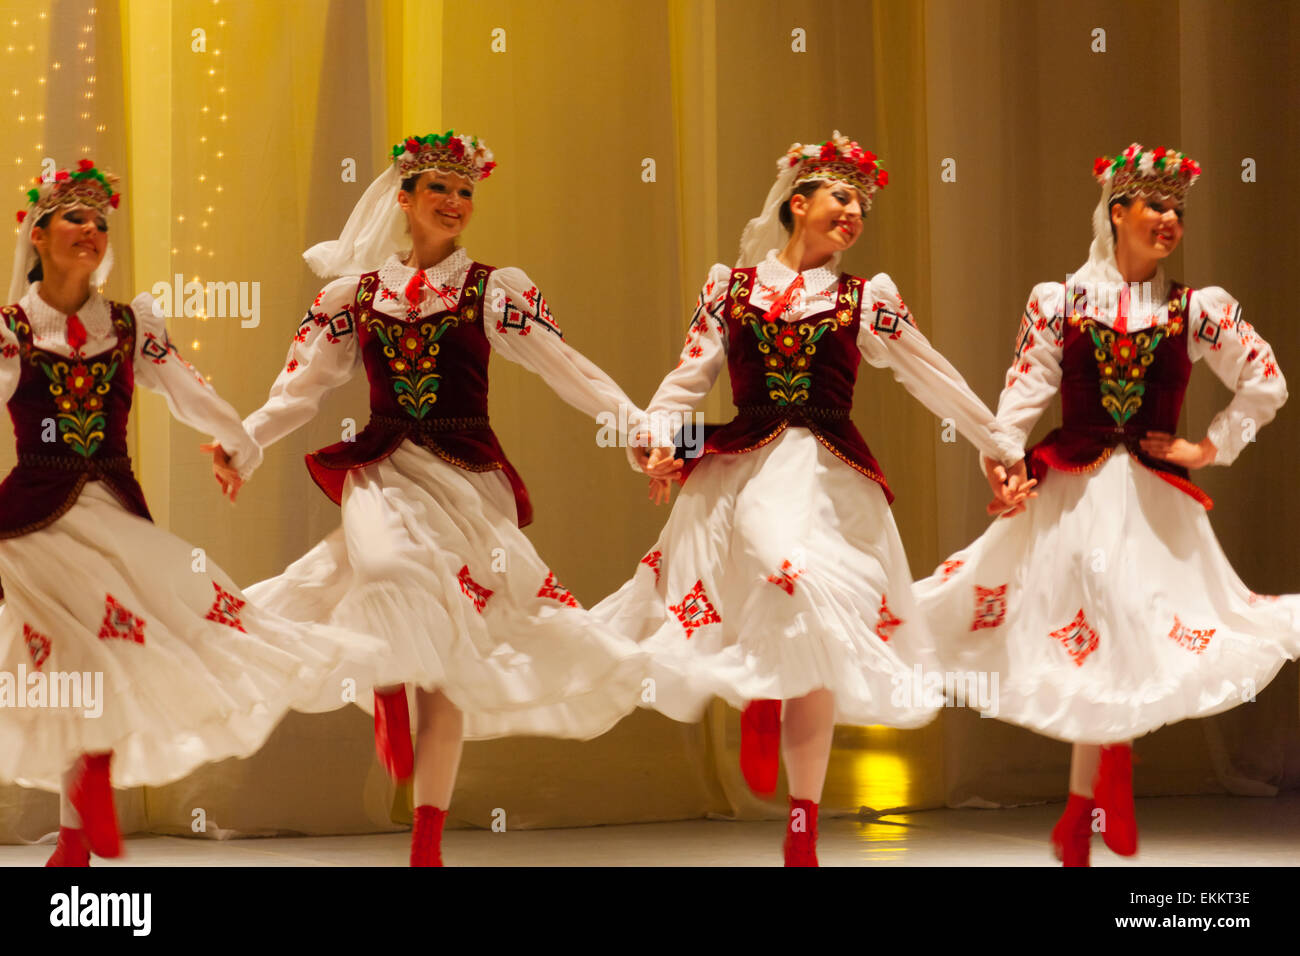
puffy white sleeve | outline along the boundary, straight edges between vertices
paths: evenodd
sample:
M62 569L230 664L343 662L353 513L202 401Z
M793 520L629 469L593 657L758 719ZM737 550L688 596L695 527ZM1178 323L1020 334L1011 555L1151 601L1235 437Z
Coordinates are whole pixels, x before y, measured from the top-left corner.
M621 438L641 424L645 415L604 371L564 341L562 333L537 287L521 269L501 268L493 272L485 288L483 325L485 334L494 352L536 373L568 404L597 420L616 422Z
M870 280L863 292L858 348L868 363L878 368L890 367L898 381L917 399L939 417L952 419L960 432L986 456L1004 464L1013 464L1024 456L1023 442L1001 425L990 410L969 387L962 376L928 341L918 329L891 278L881 272Z
M245 430L235 409L219 396L198 371L182 357L168 336L165 319L152 296L144 292L131 303L136 325L134 372L137 383L164 396L174 418L198 430L210 434L230 456L232 466L245 478L261 463L262 452Z
M285 366L277 377L263 406L244 419L244 428L263 450L313 418L325 394L351 379L361 359L355 329L355 300L359 277L353 276L335 279L321 291L301 321L288 351Z
M13 395L17 387L21 373L18 342L16 336L8 327L7 323L0 322L0 404L6 404Z
M685 418L710 391L725 362L728 349L726 323L723 314L731 271L725 264L715 264L711 268L697 301L685 338L677 366L665 376L646 410L651 423L652 441L655 446L670 447L678 430L685 422Z
M1230 465L1253 438L1257 431L1273 419L1288 397L1286 383L1270 345L1243 319L1240 305L1221 287L1209 287L1192 292L1189 306L1188 349L1191 361L1202 359L1235 395L1227 407L1216 415L1207 429L1207 436L1218 449L1214 464Z
M1065 288L1063 284L1041 283L1034 287L1025 308L1016 340L1015 355L998 402L997 417L1003 428L1023 446L1035 425L1057 394L1061 382L1065 316Z

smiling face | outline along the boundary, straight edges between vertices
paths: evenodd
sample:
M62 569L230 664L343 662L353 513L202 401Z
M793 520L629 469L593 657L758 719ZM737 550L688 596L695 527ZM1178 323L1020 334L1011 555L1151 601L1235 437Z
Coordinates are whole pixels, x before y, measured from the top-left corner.
M814 252L840 253L851 247L862 234L864 204L858 189L841 182L825 182L808 197L797 193L788 202L794 225L793 234L801 238L807 250Z
M474 184L464 176L428 169L419 175L411 191L401 190L398 194L398 203L406 214L413 237L424 237L431 240L454 240L466 227L472 215L474 206Z
M1174 200L1145 200L1135 197L1127 207L1117 204L1111 206L1111 219L1115 232L1117 254L1131 254L1145 260L1160 260L1171 254L1180 242L1184 232L1183 219L1184 211L1182 203Z
M33 226L31 240L41 260L43 276L47 279L58 276L89 277L103 260L107 245L108 225L104 215L88 206L63 207L55 211L44 226Z

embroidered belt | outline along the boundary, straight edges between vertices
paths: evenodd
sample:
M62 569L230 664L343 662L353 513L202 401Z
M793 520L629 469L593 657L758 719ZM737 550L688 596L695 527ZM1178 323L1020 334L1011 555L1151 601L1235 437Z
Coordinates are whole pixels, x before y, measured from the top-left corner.
M790 417L801 415L809 419L830 421L847 420L850 416L850 408L830 408L801 405L740 405L738 409L739 416L750 417Z
M403 430L430 431L440 432L457 431L491 427L488 416L451 418L442 417L426 419L405 418L372 413L369 422Z
M131 473L131 460L129 456L104 457L92 457L88 458L35 454L19 454L16 461L19 466L46 468L82 472L121 471Z

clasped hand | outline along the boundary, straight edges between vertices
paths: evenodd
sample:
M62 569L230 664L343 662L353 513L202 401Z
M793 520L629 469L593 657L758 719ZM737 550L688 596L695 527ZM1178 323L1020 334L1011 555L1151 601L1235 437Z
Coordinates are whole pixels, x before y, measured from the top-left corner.
M671 485L673 481L681 482L682 460L675 458L675 449L667 446L651 447L649 433L642 432L631 441L631 448L635 462L650 479L648 498L658 504L666 503L671 495Z

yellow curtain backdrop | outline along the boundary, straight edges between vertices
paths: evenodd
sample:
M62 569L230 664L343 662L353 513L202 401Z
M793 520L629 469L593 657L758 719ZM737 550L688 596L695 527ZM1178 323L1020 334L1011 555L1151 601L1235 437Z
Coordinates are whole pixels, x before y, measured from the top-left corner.
M1173 265L1191 285L1223 284L1243 302L1287 370L1299 333L1283 319L1299 201L1288 174L1297 134L1277 121L1300 97L1288 60L1297 42L1297 12L1287 4L1093 0L1069 5L1015 0L665 0L659 3L496 0L76 0L3 3L0 92L20 108L0 115L14 186L32 177L47 154L64 165L85 154L124 174L126 199L112 231L118 262L106 292L116 299L186 281L256 283L259 320L178 314L170 320L172 339L242 414L262 403L301 314L323 284L300 259L308 245L334 236L400 136L453 128L484 137L501 165L481 189L465 245L480 261L523 267L544 292L568 338L643 404L676 359L686 318L710 263L733 261L743 223L758 210L784 148L840 129L877 151L892 174L845 266L858 274L891 273L927 335L991 406L996 400L1025 298L1033 282L1061 278L1085 258L1094 193L1091 158L1136 140L1174 144L1202 160L1207 173L1192 195L1185 248ZM782 802L756 800L738 779L736 713L720 704L696 727L640 711L594 742L517 738L468 744L451 817L481 827L503 808L511 828L780 813ZM119 806L128 829L199 835L365 832L397 826L403 812L373 760L368 718L354 707L330 715L289 717L257 756L203 768L178 784L126 794ZM522 368L494 362L491 415L503 445L529 485L538 516L528 535L584 605L619 587L655 538L667 512L651 506L620 452L595 445L595 426ZM314 421L276 445L233 509L220 499L194 432L172 420L161 398L139 395L133 453L156 519L247 584L275 574L338 525L338 511L309 483L301 455L337 439L346 419L365 421L366 383L355 380L326 399ZM840 727L823 800L828 812L1023 802L1064 797L1067 746L955 710L921 731ZM983 531L986 490L970 445L944 441L941 424L885 373L863 368L854 415L899 495L894 510L916 577ZM1140 792L1262 791L1296 784L1297 678L1291 666L1253 703L1221 717L1169 727L1138 743ZM1298 507L1288 494L1298 421L1288 408L1233 469L1197 475L1219 504L1211 518L1233 564L1257 592L1296 591ZM0 786L0 840L35 839L58 825L53 795ZM1197 436L1228 395L1199 369L1189 395L1185 430ZM729 415L730 394L723 380L700 408L714 422ZM1258 181L1241 180L1244 158L1257 162ZM13 462L6 431L0 465Z

